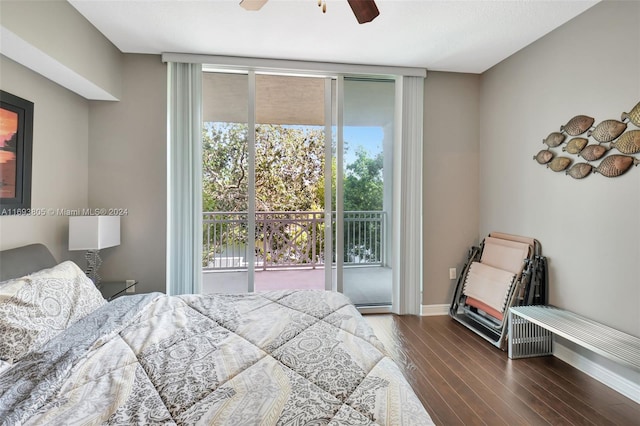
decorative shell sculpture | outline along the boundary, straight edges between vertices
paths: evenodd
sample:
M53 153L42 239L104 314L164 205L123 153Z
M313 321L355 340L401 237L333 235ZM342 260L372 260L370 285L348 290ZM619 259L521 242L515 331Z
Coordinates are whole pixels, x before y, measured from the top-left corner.
M543 140L543 143L547 145L551 148L557 147L563 143L566 137L567 136L562 133L558 132L553 132L549 134L547 138Z
M560 127L560 131L572 136L576 136L582 134L591 128L595 120L591 117L584 115L579 115L574 117L570 120L564 125Z
M600 159L606 153L608 149L604 146L600 145L588 145L580 151L578 155L587 161L595 161Z
M587 136L593 136L598 142L603 143L611 142L622 134L627 128L627 124L617 120L605 120L597 125L594 129L589 131Z
M578 137L580 138L572 138L567 144L567 146L562 148L562 151L565 151L570 154L578 154L588 143L588 139Z
M620 121L613 119L604 120L594 127L595 118L585 115L576 115L560 127L560 131L550 133L543 141L547 146L532 157L534 160L555 172L563 171L574 179L582 179L593 173L598 173L608 177L616 177L625 173L634 166L639 166L640 160L640 129L627 130L627 121L640 128L640 101L628 112L622 112ZM556 148L564 144L568 134L572 138L561 148L562 152L580 157L586 162L573 163L573 157L556 156ZM606 155L614 148L621 153ZM589 144L588 138L592 136L597 143ZM600 161L596 165L589 162Z
M593 166L587 163L576 163L569 169L565 173L575 179L581 179L587 176L592 172Z
M538 154L533 157L539 164L545 164L552 160L554 156L553 152L552 152L548 150L540 150Z
M627 119L631 121L635 126L640 127L640 102L638 102L632 109L629 113L625 112L622 113L621 117L621 121L625 122Z
M562 171L566 169L570 165L572 161L570 158L564 157L557 157L550 161L552 162L547 164L547 167L556 172Z
M610 146L617 149L624 154L635 154L640 153L640 130L632 130L623 134L618 140L611 142Z
M640 162L640 160L630 156L622 155L610 155L605 158L593 171L607 177L616 177L623 174L633 166L637 166Z

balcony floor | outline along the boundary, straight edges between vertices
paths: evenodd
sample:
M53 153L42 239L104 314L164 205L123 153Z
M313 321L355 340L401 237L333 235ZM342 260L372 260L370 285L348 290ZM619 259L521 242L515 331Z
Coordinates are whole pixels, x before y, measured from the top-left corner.
M392 290L392 269L378 266L369 267L344 267L344 293L355 305L390 305ZM294 268L290 269L270 270L260 270L255 272L255 288L256 292L287 289L324 289L324 268L311 269ZM247 271L203 271L203 293L241 293L247 291ZM335 268L333 272L335 278Z

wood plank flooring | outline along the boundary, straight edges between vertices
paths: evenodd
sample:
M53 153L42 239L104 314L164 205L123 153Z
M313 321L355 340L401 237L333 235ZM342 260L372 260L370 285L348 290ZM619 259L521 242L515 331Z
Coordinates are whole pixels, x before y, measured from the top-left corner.
M508 356L447 316L418 317L377 314L364 316L391 355L400 366L435 423L443 425L640 425L640 405L625 397L555 357L544 357L516 360L510 360Z

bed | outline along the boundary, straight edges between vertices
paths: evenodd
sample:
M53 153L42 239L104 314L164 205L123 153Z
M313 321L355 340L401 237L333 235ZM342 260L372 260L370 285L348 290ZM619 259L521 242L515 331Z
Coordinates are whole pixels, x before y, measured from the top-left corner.
M56 264L46 248L30 246L10 253L0 253L0 335L0 424L128 424L297 425L423 425L434 424L395 363L385 354L385 349L348 299L339 293L316 291L281 291L235 295L195 295L169 296L159 293L125 296L107 303L77 265L69 261Z

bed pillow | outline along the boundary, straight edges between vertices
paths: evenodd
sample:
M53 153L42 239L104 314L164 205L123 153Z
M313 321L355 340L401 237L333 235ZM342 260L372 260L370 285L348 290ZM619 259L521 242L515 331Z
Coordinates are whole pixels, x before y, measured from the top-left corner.
M36 349L77 321L107 303L93 283L77 265L70 261L65 261L52 268L46 269L24 277L0 282L0 355L0 361L14 362Z

